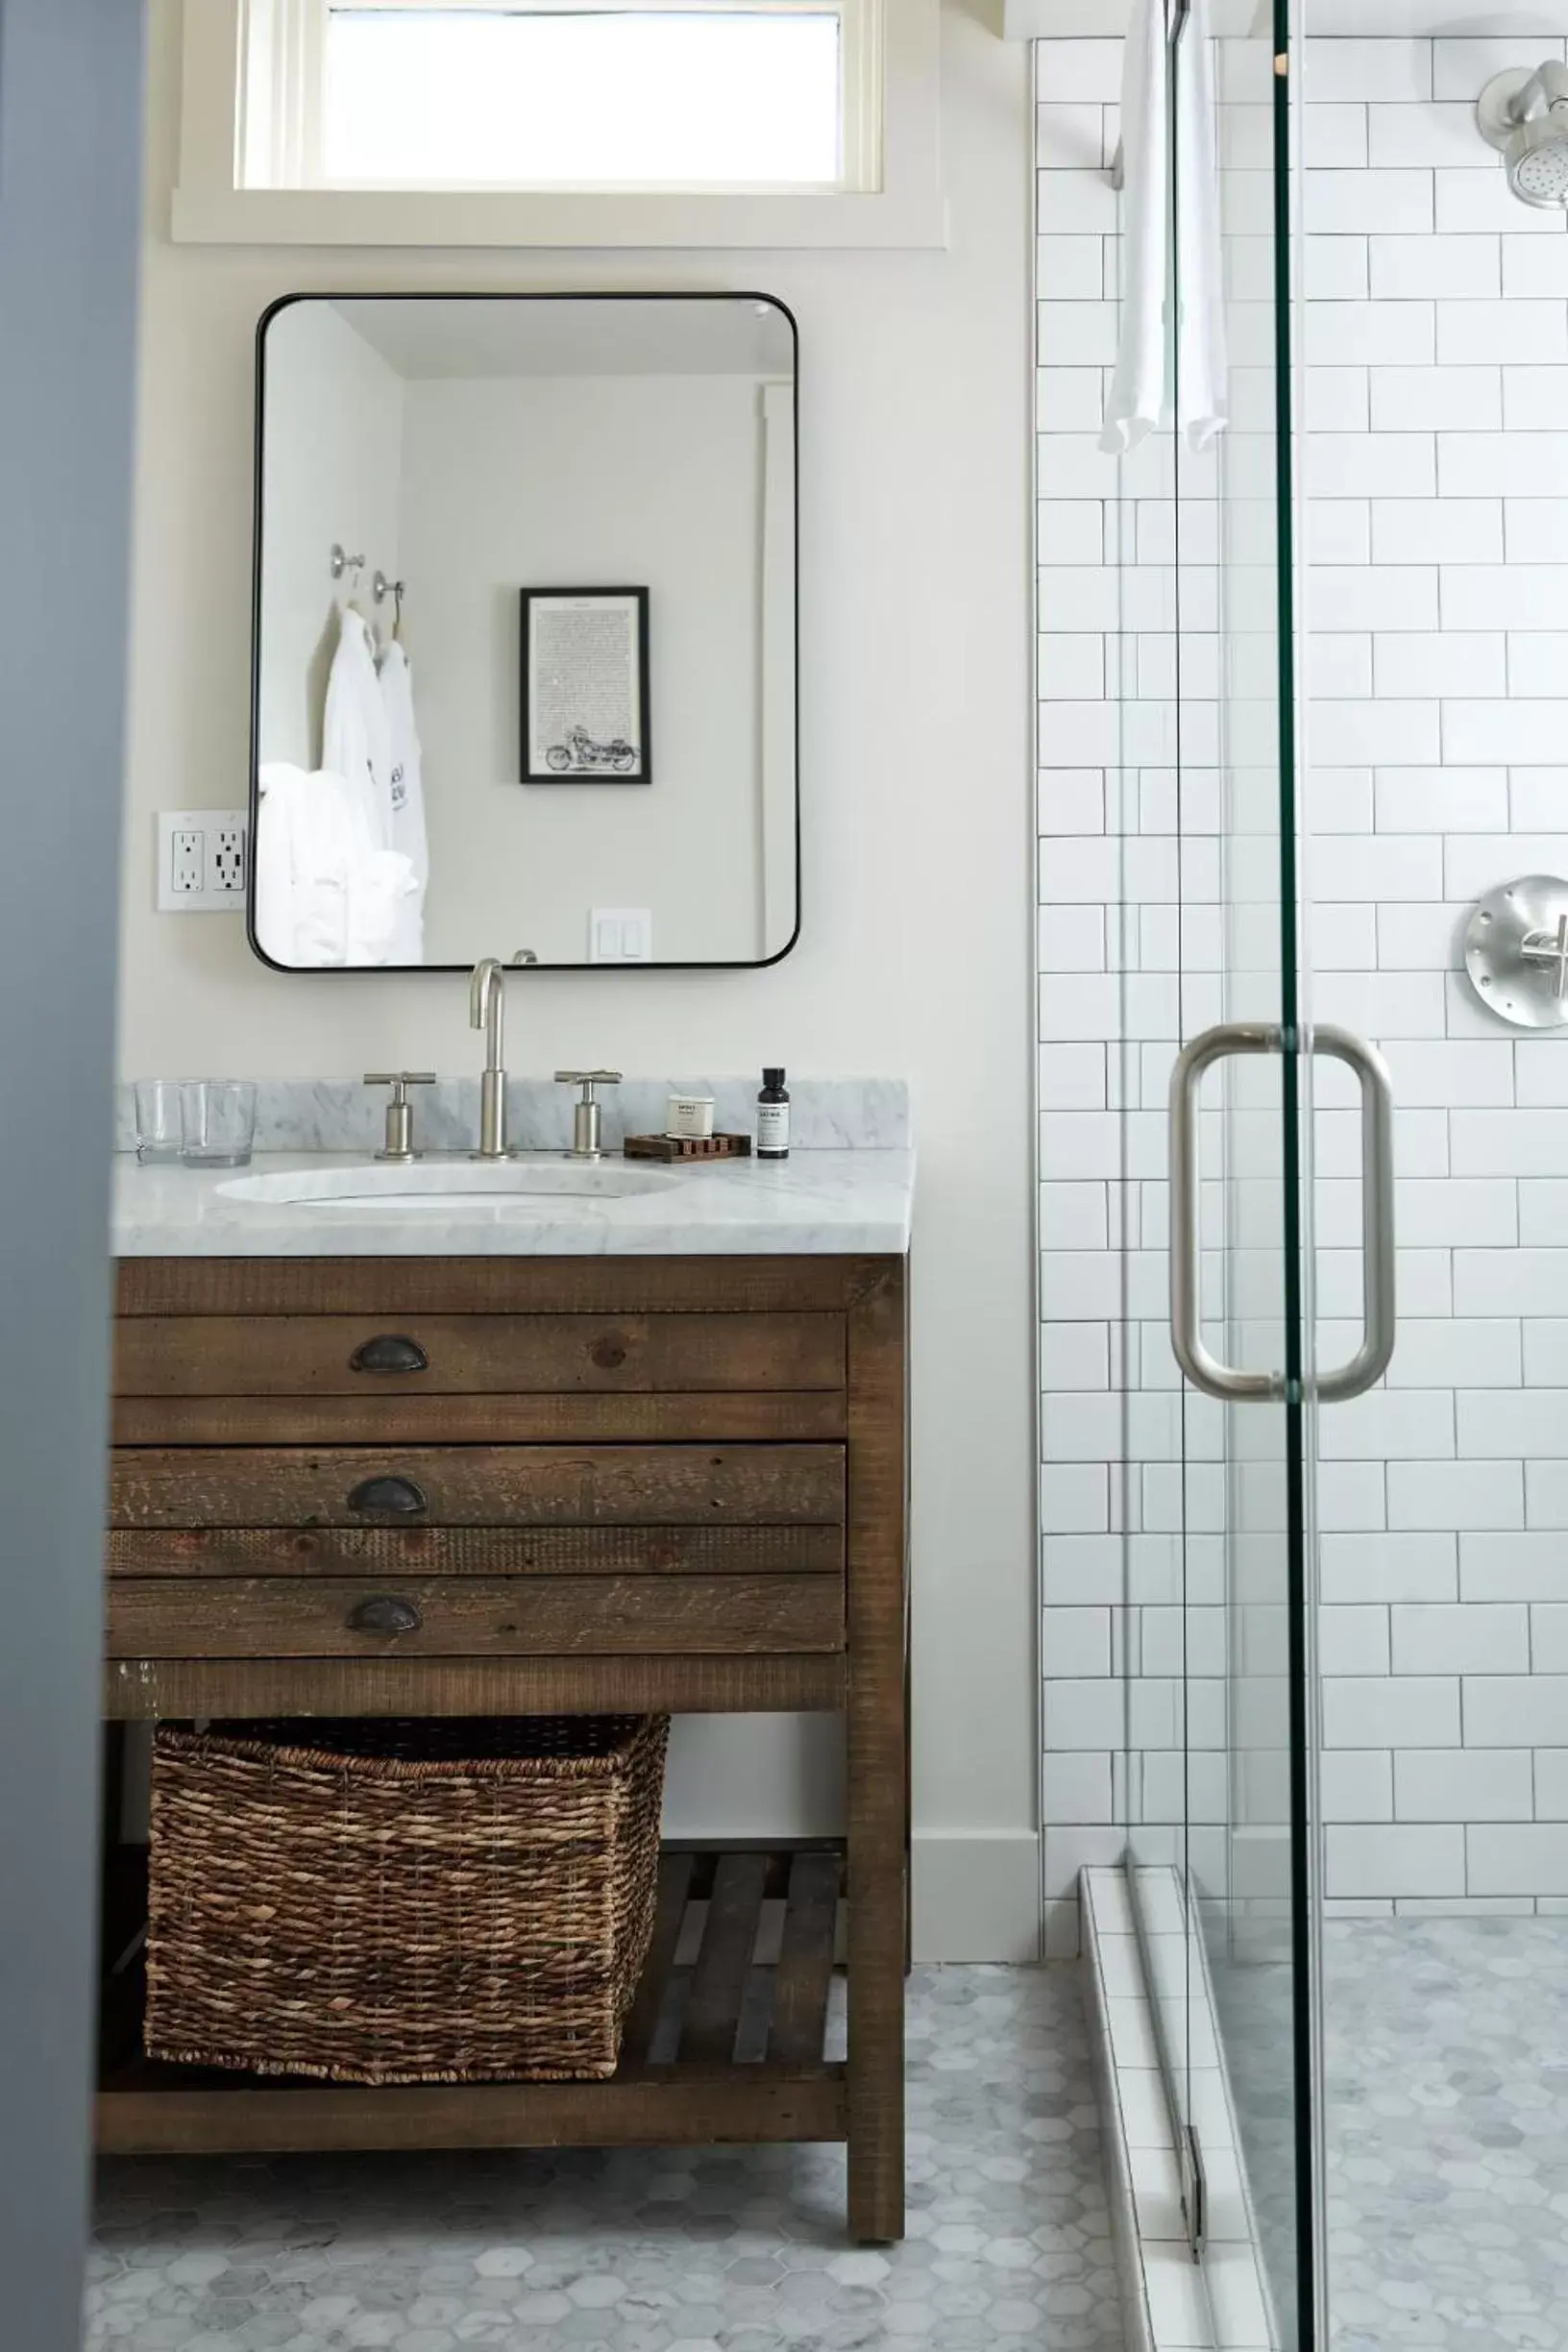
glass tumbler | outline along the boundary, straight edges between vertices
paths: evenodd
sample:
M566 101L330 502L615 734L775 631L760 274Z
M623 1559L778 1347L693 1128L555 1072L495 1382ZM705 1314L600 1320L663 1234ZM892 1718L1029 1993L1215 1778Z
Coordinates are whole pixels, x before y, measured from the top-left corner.
M200 1080L184 1083L181 1090L182 1133L181 1158L187 1166L243 1166L251 1161L254 1144L257 1090L254 1081Z
M135 1091L136 1156L142 1164L179 1162L183 1154L182 1081L167 1079L152 1079L135 1081Z

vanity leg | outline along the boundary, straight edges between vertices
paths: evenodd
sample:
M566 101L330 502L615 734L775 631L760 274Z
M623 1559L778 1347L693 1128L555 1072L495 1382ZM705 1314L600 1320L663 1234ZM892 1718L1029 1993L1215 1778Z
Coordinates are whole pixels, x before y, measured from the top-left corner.
M123 1722L106 1721L102 1727L100 1846L102 1898L105 1902L122 1839L126 1764L127 1727Z
M850 2235L857 2242L888 2242L904 2233L904 1978L907 1931L904 1461L904 1289L902 1265L884 1262L864 1269L866 1280L848 1320L848 1629L847 1766L848 1789L848 2219Z

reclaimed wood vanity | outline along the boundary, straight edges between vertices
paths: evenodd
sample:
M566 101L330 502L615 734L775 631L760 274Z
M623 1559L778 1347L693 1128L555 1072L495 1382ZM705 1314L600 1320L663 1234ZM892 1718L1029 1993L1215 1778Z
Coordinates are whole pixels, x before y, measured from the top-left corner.
M112 1726L151 1719L603 1712L834 1712L846 1727L848 1810L843 1842L665 1851L653 1945L613 2080L365 2089L205 2072L149 2062L139 2049L140 1849L119 1846L108 1856L99 2146L113 2151L200 2152L845 2140L851 2236L888 2242L903 2232L902 2010L907 1941L906 1264L902 1252L762 1255L124 1255L118 1265L106 1712ZM783 1904L772 1999L759 2036L748 1988L761 1911ZM841 1898L846 1912L847 2058L824 2051Z

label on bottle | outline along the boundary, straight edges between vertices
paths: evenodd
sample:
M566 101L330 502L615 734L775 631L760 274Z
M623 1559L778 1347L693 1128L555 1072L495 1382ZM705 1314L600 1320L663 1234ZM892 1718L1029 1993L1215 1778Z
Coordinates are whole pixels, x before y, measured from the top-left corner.
M758 1105L757 1147L759 1154L782 1155L788 1152L790 1141L790 1106L786 1104L772 1104L763 1103Z

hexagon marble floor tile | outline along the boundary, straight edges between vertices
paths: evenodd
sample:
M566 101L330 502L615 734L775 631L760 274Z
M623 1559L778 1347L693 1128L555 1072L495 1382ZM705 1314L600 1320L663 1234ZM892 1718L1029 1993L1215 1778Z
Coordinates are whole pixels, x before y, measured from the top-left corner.
M122 2160L103 2167L84 2344L124 2352L454 2352L468 2344L537 2352L823 2352L930 2346L933 2352L1120 2352L1122 2340L1078 1976L1072 1968L919 1970L911 1981L909 2025L909 2237L882 2252L845 2247L842 2149L794 2148L210 2161Z

